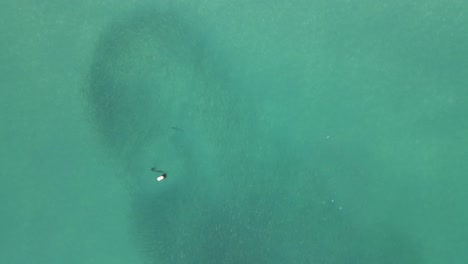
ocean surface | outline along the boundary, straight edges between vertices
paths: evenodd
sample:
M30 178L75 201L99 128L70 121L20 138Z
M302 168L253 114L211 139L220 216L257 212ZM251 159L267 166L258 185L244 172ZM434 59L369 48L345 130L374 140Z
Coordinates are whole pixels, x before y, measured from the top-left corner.
M405 264L468 263L468 191L468 1L370 1L301 1L224 1L183 0L161 1L3 1L0 5L0 263L100 263L169 263L238 264L242 263ZM159 174L151 169L167 172L166 180L156 181Z

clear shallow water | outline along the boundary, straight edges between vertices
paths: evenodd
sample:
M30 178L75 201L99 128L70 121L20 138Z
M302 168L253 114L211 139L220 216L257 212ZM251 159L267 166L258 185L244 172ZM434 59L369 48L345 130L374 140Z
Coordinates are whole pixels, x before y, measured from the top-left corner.
M296 3L282 4L208 5L203 2L137 7L130 4L114 5L84 3L72 8L50 2L41 6L6 4L10 20L0 47L5 58L2 68L2 151L2 200L7 201L2 226L8 226L1 241L7 251L4 262L73 263L160 263L378 263L464 263L464 199L463 182L466 136L464 83L466 79L463 4L414 3L410 5L363 3ZM170 172L167 180L158 184L150 170L154 165ZM29 34L16 33L25 29Z

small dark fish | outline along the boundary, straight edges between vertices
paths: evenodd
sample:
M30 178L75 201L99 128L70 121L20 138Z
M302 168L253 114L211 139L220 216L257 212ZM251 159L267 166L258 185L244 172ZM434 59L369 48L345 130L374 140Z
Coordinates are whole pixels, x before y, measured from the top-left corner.
M163 171L159 170L155 167L153 167L152 166L151 171L156 172L165 173Z
M185 131L177 127L173 126L171 128L178 131L183 132Z

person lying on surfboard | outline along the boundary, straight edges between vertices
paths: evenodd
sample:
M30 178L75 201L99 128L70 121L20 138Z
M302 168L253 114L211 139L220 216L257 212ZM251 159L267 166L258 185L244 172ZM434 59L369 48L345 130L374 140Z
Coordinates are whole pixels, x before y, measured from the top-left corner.
M153 167L152 166L151 171L161 173L163 173L155 179L157 179L157 181L161 181L167 178L167 173L166 173L162 171L157 169L158 168Z

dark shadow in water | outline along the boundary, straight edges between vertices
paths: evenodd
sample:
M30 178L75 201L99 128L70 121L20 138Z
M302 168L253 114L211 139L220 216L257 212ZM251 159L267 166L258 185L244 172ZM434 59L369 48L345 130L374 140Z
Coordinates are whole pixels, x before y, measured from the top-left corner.
M220 87L219 72L210 63L209 51L200 38L195 36L190 25L184 24L177 14L148 11L141 11L112 24L103 34L98 44L89 78L89 87L86 92L98 129L113 155L125 155L127 151L138 148L154 135L149 132L157 126L159 121L172 118L172 126L177 125L176 113L190 116L190 111L200 111L199 107L203 110L218 110L201 104L213 101L216 107L223 98L219 93ZM134 141L124 142L129 137ZM161 134L156 130L156 135Z
M211 59L207 43L203 43L203 36L180 16L171 12L164 13L145 10L137 12L114 23L103 34L97 47L86 91L96 129L110 154L122 165L124 183L132 186L129 190L132 198L134 234L149 263L380 263L392 259L404 263L419 263L417 251L412 249L400 254L392 242L408 245L402 236L392 233L390 243L381 243L387 241L385 227L377 238L367 231L357 227L335 206L321 202L328 197L325 179L303 181L309 185L288 189L288 184L295 182L294 177L316 177L313 172L320 171L320 164L311 165L311 158L329 164L334 161L319 156L320 150L305 156L285 141L273 142L268 134L245 141L249 132L255 133L253 123L240 118L238 102L226 78ZM145 189L151 182L145 182L153 165L168 172L168 179L161 184ZM348 152L333 153L341 163L359 167ZM263 153L258 150L260 145L271 145ZM368 241L376 241L383 247L376 247ZM173 126L183 128L183 132L173 130ZM147 146L155 147L155 151L146 151ZM343 167L338 173L349 173ZM171 172L179 175L171 179ZM211 186L207 187L207 182L216 182ZM218 189L213 195L213 187Z
M183 22L183 17L176 13L150 10L140 10L115 22L103 33L98 44L89 75L89 86L85 91L95 129L110 156L123 168L122 179L128 187L132 199L135 236L148 257L156 262L180 263L184 261L192 263L203 256L204 228L200 225L206 221L212 209L203 197L207 187L203 180L216 175L216 170L209 167L223 167L213 158L227 136L221 134L232 129L239 122L227 80L220 65L214 66L213 55L203 39L203 35L197 34L194 26ZM149 169L153 166L168 172L168 179L161 185L153 185L155 181L146 181L154 176ZM145 189L145 185L151 185L152 190ZM152 149L147 151L149 145Z

